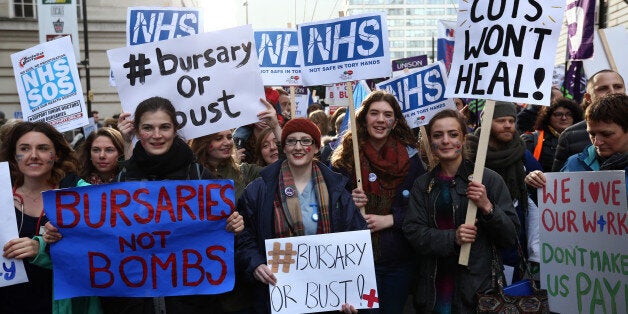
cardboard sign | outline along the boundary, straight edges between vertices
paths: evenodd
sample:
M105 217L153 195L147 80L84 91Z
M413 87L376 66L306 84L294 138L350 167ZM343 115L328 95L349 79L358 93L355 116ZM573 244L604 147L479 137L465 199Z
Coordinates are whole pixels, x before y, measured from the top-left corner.
M11 55L12 63L22 110L25 120L31 122L42 121L53 125L58 131L62 132L83 126L88 124L87 112L73 48L69 37L64 37L38 45Z
M66 36L70 37L74 51L74 55L80 58L78 25L77 8L77 2L82 0L38 0L37 9L37 14L39 33L39 42L42 43Z
M15 214L13 196L8 162L0 162L0 181L5 182L0 188L0 245L4 246L9 241L19 237ZM1 255L0 256L0 287L8 286L29 281L27 276L22 259L7 259Z
M455 104L453 100L445 98L446 70L442 62L437 62L418 69L411 70L409 73L377 84L377 88L381 90L385 90L394 95L398 102L409 126L413 128L428 124L434 114L445 109L456 109Z
M299 39L299 46L302 53L302 70L304 85L308 86L343 82L391 76L389 45L386 19L384 13L374 14L370 13L329 20L302 24L298 25Z
M538 190L540 218L541 262L541 275L540 280L544 288L548 290L550 309L564 313L627 313L628 281L628 237L626 184L624 171L585 171L587 172L546 173L546 187Z
M301 71L300 54L298 42L298 34L296 30L286 29L269 29L267 30L258 30L254 32L255 41L261 74L264 85L270 86L277 85L303 85Z
M550 106L552 74L557 46L565 8L565 1L554 0L544 1L532 0L528 1L460 1L455 38L454 55L445 95L448 98L479 98Z
M267 109L259 100L264 97L263 87L253 41L253 32L251 26L247 25L230 29L128 47L109 50L108 55L115 79L124 112L133 112L140 102L154 96L158 96L171 100L177 111L177 119L182 127L180 134L186 139L190 139L251 123L258 122L257 113Z
M275 286L269 285L271 313L306 313L339 310L344 303L349 303L357 309L379 308L370 233L368 230L265 240L268 264L278 280Z
M309 89L303 86L295 86L295 102L296 104L295 117L300 117L307 118L307 109L309 106L310 98L310 94ZM283 90L289 91L291 86L283 86Z
M109 296L146 297L222 293L232 290L234 283L234 235L225 230L226 220L233 210L235 194L232 180L185 180L181 181L147 181L118 183L49 191L43 193L45 211L50 220L62 233L63 239L51 246L55 290L54 299L62 299L80 296Z
M127 46L129 46L158 41L182 37L201 33L203 28L203 22L201 9L195 8L155 7L129 7L127 10L127 22L126 26L127 32Z
M325 102L337 106L347 107L349 103L348 92L346 83L336 83L325 87L325 91L326 95L325 96ZM351 86L355 86L357 83L357 81L353 81Z

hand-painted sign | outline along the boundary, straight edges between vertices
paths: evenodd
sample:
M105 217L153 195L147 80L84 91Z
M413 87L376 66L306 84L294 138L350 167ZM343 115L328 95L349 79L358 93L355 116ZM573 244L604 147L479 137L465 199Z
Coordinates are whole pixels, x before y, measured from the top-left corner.
M13 196L8 162L0 162L0 181L5 182L0 189L0 245L3 246L9 241L19 237L15 214ZM0 255L0 287L12 285L25 282L29 282L27 276L22 259L7 259Z

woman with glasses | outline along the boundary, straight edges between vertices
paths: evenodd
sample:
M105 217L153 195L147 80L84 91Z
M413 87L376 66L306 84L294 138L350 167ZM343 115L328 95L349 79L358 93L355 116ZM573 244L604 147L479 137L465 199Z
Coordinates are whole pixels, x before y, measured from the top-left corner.
M534 127L535 131L531 133L526 133L521 135L522 139L526 142L527 148L540 163L545 172L551 171L559 136L566 128L581 121L583 112L580 106L572 100L561 98L548 107L543 107L536 120Z
M411 289L414 271L412 249L401 228L408 206L408 197L413 181L425 171L416 146L417 140L407 123L394 96L384 91L374 91L366 97L356 115L356 124L360 149L359 159L363 184L363 191L355 188L353 197L357 206L365 208L365 218L371 233L380 304L380 313L401 313ZM354 165L353 138L351 131L344 135L341 145L334 152L331 159L332 166L352 178L354 188L356 186ZM366 192L366 198L361 194Z
M264 240L269 239L339 232L366 229L366 224L346 187L348 180L315 160L314 155L319 151L321 143L321 132L315 124L304 118L294 118L285 124L281 136L281 144L286 157L266 167L260 174L261 176L248 185L238 203L238 211L244 216L246 228L236 239L236 265L243 267L247 277L256 279L254 297L255 311L259 313L270 313L269 294L268 284L276 285L278 281L266 264ZM347 313L355 312L354 307L344 304L341 310Z

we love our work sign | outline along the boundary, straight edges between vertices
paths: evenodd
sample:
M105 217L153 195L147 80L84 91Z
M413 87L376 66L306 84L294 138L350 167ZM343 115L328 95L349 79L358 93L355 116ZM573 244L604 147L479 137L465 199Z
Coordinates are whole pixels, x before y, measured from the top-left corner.
M536 104L549 106L555 55L564 13L565 0L528 0L526 1L460 1L455 36L454 54L445 95L448 98L478 98Z
M54 299L62 299L80 296L110 296L147 297L222 293L232 290L234 283L234 235L225 230L227 217L233 211L235 194L232 180L187 180L183 181L153 182L149 181L118 183L49 191L43 194L45 213L63 235L63 239L51 246L55 290Z
M349 303L357 309L379 308L378 294L376 283L370 234L369 230L265 240L267 263L277 279L277 285L269 286L271 309L273 313L307 313L339 310L344 303Z
M230 29L109 50L108 56L124 112L133 112L139 103L151 97L159 96L170 100L177 111L177 119L182 128L180 133L185 139L190 139L251 123L258 122L257 113L267 108L260 101L264 94L251 26L247 25Z
M336 83L358 80L391 76L390 58L387 25L385 15L381 14L370 14L354 15L347 17L330 20L308 23L298 24L299 44L303 59L301 63L304 85L307 86Z
M377 84L377 88L381 90L385 90L392 94L398 100L404 116L410 127L413 128L428 124L434 114L445 109L455 109L455 103L450 99L444 97L447 76L445 66L440 61L427 66L412 70L408 73L386 81Z
M541 257L541 283L548 291L550 308L561 313L627 313L628 293L628 230L625 171L588 171L586 172L546 173L546 187L538 190L539 210L541 214L540 223Z
M69 35L58 39L41 44L11 55L16 83L24 120L32 122L41 121L53 125L58 131L62 132L83 126L89 123L73 47Z

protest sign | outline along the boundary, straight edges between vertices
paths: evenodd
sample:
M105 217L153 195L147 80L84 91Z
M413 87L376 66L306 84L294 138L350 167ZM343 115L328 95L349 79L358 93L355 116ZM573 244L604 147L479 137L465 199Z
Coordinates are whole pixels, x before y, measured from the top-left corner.
M269 29L267 30L258 30L254 32L255 41L261 74L263 83L268 86L277 85L303 85L301 73L301 67L299 54L298 35L296 30L286 29Z
M586 172L546 173L546 186L538 190L540 218L541 264L541 284L548 290L550 309L564 313L626 313L628 298L628 248L626 240L628 232L625 171L587 171Z
M552 75L558 40L564 13L565 1L552 0L543 2L533 0L529 1L460 1L455 38L454 55L445 95L448 98L480 98L550 106Z
M232 233L226 231L226 218L234 209L235 192L232 180L185 180L162 182L154 181L118 183L48 191L43 194L45 212L52 224L58 227L63 239L51 246L55 290L54 299L62 299L80 296L109 296L146 297L203 294L217 294L232 290L234 283L234 238Z
M443 62L449 74L453 57L455 41L455 37L454 37L456 26L456 21L438 20L437 31L437 60Z
M427 65L428 61L427 60L427 55L419 55L421 56L416 56L405 58L393 60L390 62L392 63L393 77L397 77L403 73L405 69L412 69L421 67Z
M294 102L296 106L295 111L295 117L302 117L307 118L307 110L309 106L310 98L310 94L309 89L303 86L292 86L295 92ZM283 90L290 90L290 86L283 86Z
M428 124L432 116L438 112L447 109L456 109L455 104L453 100L444 97L444 93L446 82L446 70L442 62L436 62L424 67L412 70L407 74L377 84L377 88L381 90L385 90L395 96L398 101L404 116L410 127L413 128Z
M37 5L37 14L39 33L39 42L42 43L66 36L70 37L74 51L74 55L80 58L78 25L77 8L77 0L38 0Z
M88 121L87 112L73 48L69 37L64 37L38 45L11 55L16 83L21 106L25 120L31 122L42 121L53 125L58 131L62 132L87 125Z
M251 123L258 122L257 113L266 109L259 99L264 97L263 85L259 73L259 67L253 43L253 32L251 26L247 25L230 29L145 44L109 50L108 55L111 67L113 71L124 112L133 112L140 102L151 97L158 96L171 100L177 111L177 119L181 127L180 135L186 139L190 139Z
M0 189L0 245L3 246L10 240L18 238L19 236L15 214L13 196L8 162L0 162L0 181L5 182ZM22 259L7 259L0 255L0 261L1 265L0 274L0 287L2 287L27 282L28 280Z
M267 262L277 279L276 286L269 285L271 312L276 313L308 313L326 311L339 310L344 302L353 305L356 309L379 308L378 295L374 267L370 233L368 230L265 240Z
M584 70L587 77L591 77L592 75L601 70L610 69L616 71L624 78L628 78L628 58L623 57L625 53L625 45L628 40L628 32L625 25L619 25L614 27L602 29L598 29L596 36L594 36L594 49L595 53L592 59L583 60Z
M345 83L337 83L325 86L325 102L337 106L347 107L349 103L347 84ZM358 82L356 81L351 82L351 86L355 86Z
M357 80L391 76L391 70L388 64L390 60L387 25L385 15L381 13L371 13L350 16L336 19L300 24L298 28L299 38L299 45L302 57L301 63L304 85L308 86L344 82Z
M141 44L182 37L201 33L203 26L202 13L200 9L196 8L154 7L129 7L127 10L127 21L126 25L127 33L127 46L131 46Z

